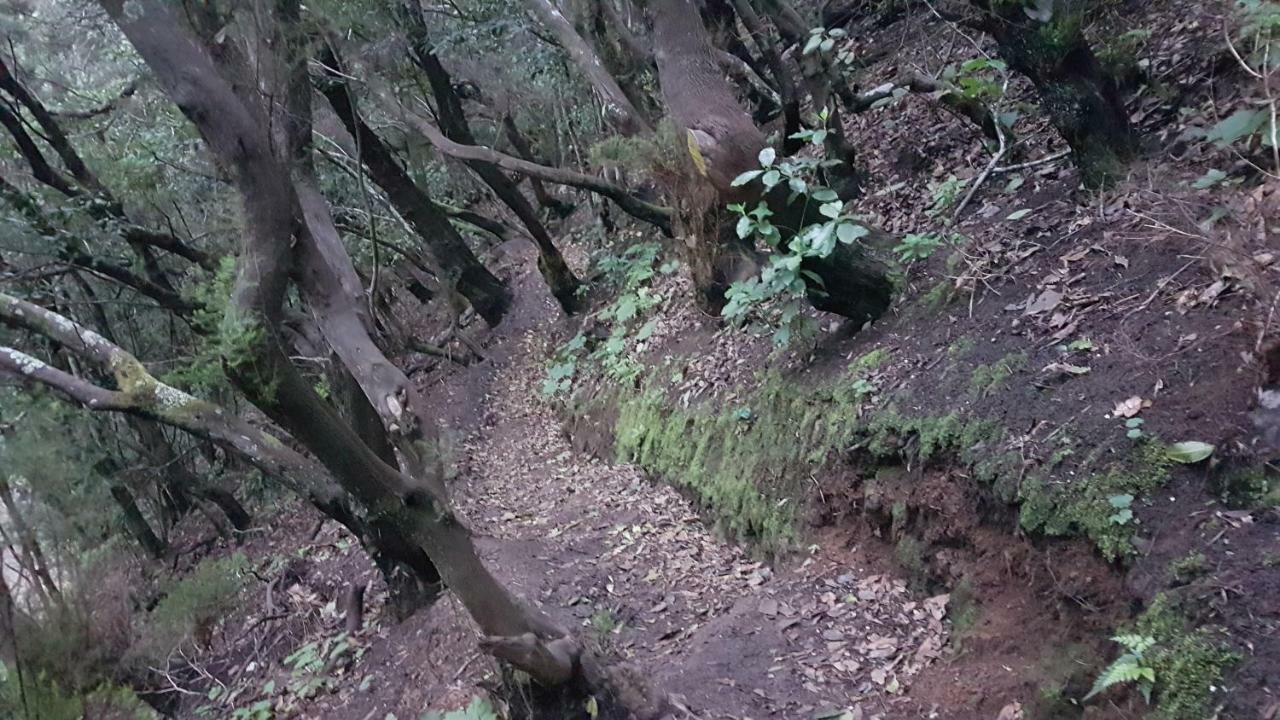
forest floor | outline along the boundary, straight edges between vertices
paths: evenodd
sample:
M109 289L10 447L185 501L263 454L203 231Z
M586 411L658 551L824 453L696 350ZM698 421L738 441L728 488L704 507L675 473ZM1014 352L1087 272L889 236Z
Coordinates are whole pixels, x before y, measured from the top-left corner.
M535 273L516 278L517 298L512 314L489 344L484 364L433 377L426 390L439 407L451 409L450 426L478 428L462 439L455 489L459 511L474 530L484 558L501 580L607 655L631 667L639 681L667 693L694 718L837 717L842 710L868 718L930 716L902 694L916 675L939 657L947 638L947 596L910 592L904 579L869 568L844 550L816 545L783 563L765 563L707 526L691 502L669 486L647 478L633 466L606 462L572 447L553 408L539 397L546 351L558 323L546 321L557 314ZM400 626L379 628L380 639L358 666L355 685L373 676L367 692L334 693L306 710L303 716L333 718L413 717L429 708L450 709L503 678L491 661L476 654L476 632L453 600L446 600ZM519 697L510 686L503 695Z
M1122 28L1165 27L1140 49L1158 88L1132 97L1133 118L1149 142L1130 179L1104 194L1086 195L1066 162L1043 162L987 180L959 222L948 223L958 191L937 211L950 182L977 178L991 158L978 133L921 96L851 119L871 188L858 209L892 232L961 233L931 259L908 266L891 313L863 332L822 319L819 337L807 348L783 354L698 312L678 276L654 280L655 324L646 340L627 339L627 351L649 370L671 367L673 379L659 388L673 409L731 413L759 392L766 370L781 372L798 393L863 384L859 420L935 421L943 413L999 426L1000 443L979 444L980 454L1002 461L1004 489L975 481L975 467L956 458L883 467L847 448L822 448L823 463L799 497L800 545L767 559L758 547L714 529L719 518L683 479L658 477L616 459L612 424L543 399L539 390L556 349L586 325L563 317L543 288L528 245L512 241L497 252L517 297L511 315L491 332L476 332L487 358L466 368L444 362L416 377L452 431L455 499L496 576L699 718L984 718L1135 718L1147 711L1137 693L1114 693L1082 710L1077 700L1117 650L1109 640L1163 595L1188 601L1195 625L1210 622L1238 656L1225 686L1206 689L1221 717L1273 720L1280 712L1274 679L1280 660L1280 519L1275 496L1239 500L1222 481L1268 457L1249 415L1257 388L1280 383L1280 351L1268 351L1277 326L1275 217L1280 215L1280 188L1254 181L1246 164L1196 142L1205 127L1244 103L1223 48L1204 39L1223 22L1206 3L1172 0L1125 5ZM201 668L242 690L232 708L271 696L280 717L416 720L427 709L455 709L490 691L520 712L523 689L476 649L477 631L450 595L397 625L372 591L366 628L351 641L334 639L341 627L339 599L349 583L380 587L374 570L337 528L295 512L274 521L279 532L255 537L241 549L259 566L277 568L226 623ZM883 58L864 70L866 87L920 66L932 73L974 55L970 39L926 15L853 36L860 56ZM1062 147L1042 120L1027 112L1011 162L1044 160ZM1189 438L1215 445L1214 460L1184 469L1141 455ZM326 665L324 679L281 660L305 647L335 653L344 660ZM566 224L565 253L585 277L589 244L576 236L581 217ZM587 395L637 389L596 376L578 378ZM1032 108L1034 93L1016 81L1009 87L1009 108ZM1159 482L1118 473L1136 462L1157 466ZM1133 512L1114 527L1109 500L1127 495ZM1034 500L1052 510L1037 525L1026 517ZM880 513L870 505L868 487L887 486ZM1232 179L1196 186L1215 167ZM904 457L922 441L904 437ZM1172 96L1185 111L1164 113ZM1141 419L1139 443L1126 433ZM881 477L904 479L895 491Z

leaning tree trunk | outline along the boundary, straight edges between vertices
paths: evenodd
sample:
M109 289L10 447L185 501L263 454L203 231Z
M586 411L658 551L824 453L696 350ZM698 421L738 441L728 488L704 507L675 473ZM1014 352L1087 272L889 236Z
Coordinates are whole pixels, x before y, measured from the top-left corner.
M232 381L261 410L309 449L370 515L403 533L431 557L444 580L487 636L481 645L548 686L563 683L578 675L580 648L572 635L552 623L544 614L522 604L482 564L469 532L431 483L421 483L383 462L316 391L291 362L279 335L294 251L291 240L306 232L297 189L272 151L264 111L255 103L244 103L218 71L208 53L183 32L177 19L163 0L128 0L128 13L123 0L99 0L153 72L170 98L196 127L211 151L232 172L240 199L243 219L239 271L225 322L240 329L237 351L224 358Z
M754 250L726 229L729 224L722 210L726 203L749 200L750 190L732 187L732 181L743 172L757 166L758 153L766 144L764 134L758 129L723 75L696 4L690 0L651 0L649 9L652 14L659 80L671 120L677 125L697 171L686 187L672 189L680 203L679 212L684 238L683 247L700 306L717 314L725 303L724 293L735 280L743 279L754 271Z
M551 292L566 313L573 314L580 308L579 290L581 283L568 266L536 212L514 183L495 164L473 160L466 164L523 223L539 249L538 267ZM409 10L413 61L426 74L436 101L438 123L443 133L451 140L466 145L477 145L468 123L462 105L453 88L451 76L431 49L421 17Z
M718 313L724 302L724 292L732 281L742 277L743 256L752 254L751 248L738 245L729 223L721 222L715 211L729 202L756 202L760 194L746 187L732 188L733 178L758 166L758 152L765 147L765 138L736 99L714 61L709 40L693 0L651 0L659 73L664 95L673 120L686 132L691 153L696 149L702 180L700 192L709 192L709 202L690 209L695 216L685 220L686 230L693 229L696 234L684 242L690 249L690 268L703 306ZM861 321L876 318L888 308L890 288L886 268L866 255L859 246L838 244L838 249L826 258L806 258L804 267L821 278L821 288L811 288L809 298L814 307ZM768 197L769 204L779 216L777 226L797 228L810 221L798 205L787 205L785 197Z
M525 3L584 75L602 104L609 120L622 135L631 136L646 132L651 128L590 45L576 30L557 5L555 0L525 0Z
M507 311L512 297L504 283L483 266L446 217L421 187L414 182L379 136L359 115L351 95L342 84L321 80L318 87L355 141L359 156L373 180L383 191L396 210L423 240L443 276L442 281L453 284L482 318L491 325L496 325Z
M542 164L546 164L536 156L528 139L519 128L510 112L503 112L502 122L505 133L516 153L519 157L527 161ZM574 205L551 194L539 178L529 178L530 186L539 205L545 208L555 215L561 218L568 217L574 211Z
M126 530L132 535L153 559L162 559L167 549L167 545L153 530L138 506L133 494L122 484L112 484L110 488L111 495L121 509Z
M1032 16L1022 4L998 0L971 0L986 12L981 25L996 41L1000 56L1015 70L1026 76L1037 89L1047 116L1069 146L1085 187L1102 187L1119 178L1135 152L1135 142L1124 103L1116 82L1099 63L1083 33L1087 0L1060 0L1049 7L1047 19Z

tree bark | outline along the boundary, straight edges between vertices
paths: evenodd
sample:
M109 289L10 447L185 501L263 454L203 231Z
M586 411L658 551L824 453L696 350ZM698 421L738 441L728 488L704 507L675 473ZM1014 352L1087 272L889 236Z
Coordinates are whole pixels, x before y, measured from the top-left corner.
M685 219L690 270L704 308L717 313L724 304L724 292L733 280L741 279L743 262L749 262L755 250L741 245L731 227L715 210L731 202L753 203L761 198L758 189L732 186L732 180L745 171L757 168L759 151L765 147L765 140L714 65L706 30L692 0L651 0L661 84L672 117L696 145L705 166L705 183L712 191L710 200L694 207L692 216ZM890 287L884 267L865 256L860 248L837 244L837 250L826 258L807 258L804 267L821 277L821 287L810 287L809 300L815 307L862 321L876 317L887 308ZM815 219L803 217L803 208L787 204L784 191L767 198L779 227L799 228Z
M795 154L803 145L803 141L791 137L801 130L800 99L790 73L784 64L775 44L769 35L763 22L749 0L733 0L734 8L744 27L755 43L766 63L778 89L784 117L783 152L788 155Z
M411 113L404 112L403 117L416 131L425 137L442 153L461 160L478 159L490 162L505 170L539 178L550 182L582 188L596 193L614 201L623 211L638 219L656 226L665 233L670 234L673 211L669 208L654 205L638 198L624 188L597 177L565 168L544 166L501 153L486 147L464 145L451 141L430 123Z
M133 495L123 484L113 483L110 488L110 493L122 512L126 529L153 559L162 559L167 549L167 544L156 535L139 508Z
M25 514L17 505L7 478L0 476L0 500L10 521L15 529L22 552L27 557L30 569L40 585L44 595L58 604L62 605L62 594L52 575L38 538L32 526L26 522Z
M502 121L505 134L520 158L526 161L542 164L547 164L537 158L528 139L521 131L510 113L503 113ZM566 217L572 213L574 205L551 194L539 178L529 177L530 186L539 205L545 208L560 218Z
M136 358L93 331L51 311L0 292L0 321L48 337L73 353L111 372L120 390L110 391L60 370L13 348L0 347L0 370L24 381L42 384L91 411L125 413L164 423L224 446L309 501L324 514L340 522L358 538L380 568L392 568L397 561L415 569L426 585L439 581L421 549L395 527L363 519L352 510L346 493L330 479L324 468L284 444L280 440L218 406L197 399L152 377Z
M650 131L650 127L599 58L595 51L575 29L553 0L525 0L525 4L551 33L557 42L587 79L603 106L609 120L623 136L631 136Z
M574 638L543 615L521 604L481 563L468 531L450 509L447 500L383 462L333 410L289 361L278 336L291 256L290 239L299 232L300 204L287 172L272 154L261 111L241 102L204 50L190 39L166 5L159 0L128 0L130 11L125 13L125 0L99 0L151 69L168 95L197 128L216 157L233 170L241 199L243 223L240 268L228 321L243 329L243 342L235 357L226 357L230 377L252 402L314 453L340 483L376 518L408 536L433 559L442 577L487 636L482 645L545 684L560 684L577 675L579 648Z
M536 212L513 182L494 164L478 160L470 160L465 163L523 223L538 248L538 267L552 294L567 314L573 314L580 309L581 301L579 296L580 282L568 266ZM425 24L410 19L410 38L413 48L411 55L415 63L426 75L435 97L439 126L447 138L464 145L478 145L470 129L461 103L454 91L451 77L437 56L430 50ZM409 12L409 16L421 21L421 15Z
M411 225L427 246L442 274L442 281L452 283L490 325L496 325L508 309L512 298L504 283L483 266L461 237L424 191L410 178L378 135L359 116L352 98L343 85L323 80L319 88L356 143L360 158L374 181L383 191L401 216Z
M1127 164L1135 155L1135 142L1124 103L1116 82L1101 66L1083 33L1084 18L1088 7L1086 0L1059 0L1051 5L1050 17L1043 21L1030 16L1020 4L991 0L971 0L983 13L980 24L996 41L1000 56L1015 70L1027 77L1038 90L1044 111L1070 148L1084 185L1091 188L1104 187L1123 176Z

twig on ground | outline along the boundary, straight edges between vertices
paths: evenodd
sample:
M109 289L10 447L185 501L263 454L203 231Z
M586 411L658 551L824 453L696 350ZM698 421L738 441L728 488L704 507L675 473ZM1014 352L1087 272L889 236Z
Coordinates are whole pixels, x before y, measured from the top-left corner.
M1070 149L1037 159L1013 165L997 167L992 170L992 173L997 174L1012 172L1056 161L1071 155Z
M999 144L998 149L982 172L971 185L968 191L957 207L950 222L955 223L978 190L983 183L1002 159L1007 151L1007 145L1004 131L1001 126L1001 121L993 109L992 116Z
M1280 299L1280 291L1278 291L1272 301L1270 307L1267 317L1259 333L1255 346L1255 354L1260 352L1265 338L1269 330L1276 311L1277 303Z

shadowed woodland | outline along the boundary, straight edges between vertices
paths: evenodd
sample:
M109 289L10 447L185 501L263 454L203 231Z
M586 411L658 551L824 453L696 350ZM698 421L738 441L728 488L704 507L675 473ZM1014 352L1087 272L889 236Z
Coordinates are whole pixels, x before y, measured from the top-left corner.
M0 716L36 720L84 718L441 718L993 718L1274 718L1280 710L1280 316L1280 72L1280 3L1253 0L0 0L0 613Z

